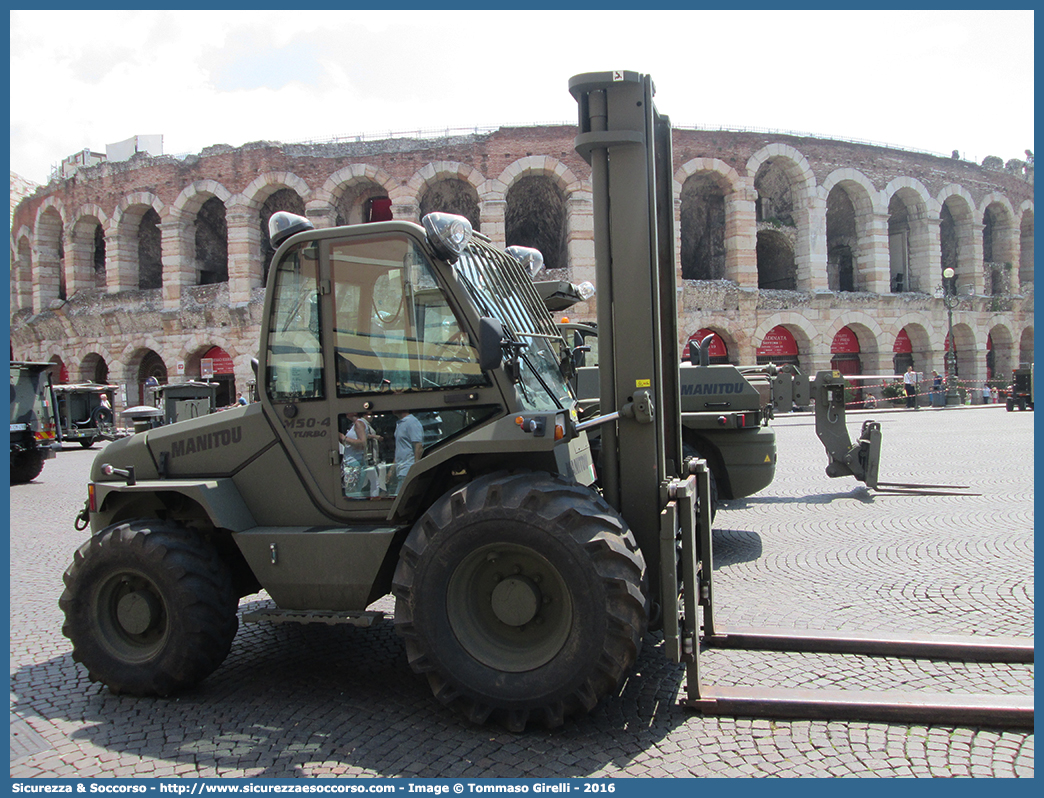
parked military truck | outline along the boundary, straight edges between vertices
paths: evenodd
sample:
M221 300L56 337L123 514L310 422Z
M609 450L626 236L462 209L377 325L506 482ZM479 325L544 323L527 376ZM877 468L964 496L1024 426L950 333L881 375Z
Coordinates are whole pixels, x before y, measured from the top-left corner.
M709 365L705 355L707 349L693 346L693 361L679 365L679 380L683 451L684 457L705 459L710 470L712 517L716 512L718 499L737 499L753 495L767 487L774 478L776 459L775 432L769 425L769 414L765 412L764 398L749 375L731 364ZM581 409L581 419L599 415L598 337L596 324L560 320L558 325L577 353L574 386ZM567 310L566 299L571 292L561 287L549 291L547 284L537 283L538 291L550 309ZM599 458L599 437L593 433L592 441L596 462ZM766 380L771 369L761 367Z
M576 354L562 336L521 265L454 215L428 214L417 224L403 220L318 230L302 217L277 212L269 224L275 250L268 278L258 361L260 402L137 434L110 444L92 465L86 505L77 522L92 528L67 570L60 603L75 659L114 692L161 696L200 681L221 664L236 635L238 598L264 588L277 606L258 614L283 621L372 624L371 603L390 592L395 596L395 623L414 671L425 676L437 698L477 723L493 717L514 730L532 721L555 727L616 691L636 661L648 625L662 626L667 656L690 665L690 695L700 647L698 609L713 599L707 464L683 459L677 360L669 120L654 110L650 77L619 71L577 76L569 84L581 112L576 148L592 165L595 249L598 275L600 416L583 421L570 383ZM392 458L370 450L371 429L392 431ZM601 429L602 468L595 474L586 430Z
M77 442L84 448L89 448L99 441L107 439L111 440L115 434L114 413L111 404L119 386L93 383L55 384L54 391L62 441Z
M60 433L55 416L55 405L50 376L51 363L16 361L10 363L11 405L10 438L11 451L10 474L10 485L29 483L41 473L46 460L54 458L60 445L59 438Z

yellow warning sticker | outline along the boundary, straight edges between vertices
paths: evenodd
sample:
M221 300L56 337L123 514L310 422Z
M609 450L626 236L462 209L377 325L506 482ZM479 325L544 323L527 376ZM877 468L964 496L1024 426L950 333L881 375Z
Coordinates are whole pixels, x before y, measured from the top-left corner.
M640 388L647 387L651 387L651 379L637 379L636 382L636 387Z
M771 463L771 456L766 454L764 462L767 463Z

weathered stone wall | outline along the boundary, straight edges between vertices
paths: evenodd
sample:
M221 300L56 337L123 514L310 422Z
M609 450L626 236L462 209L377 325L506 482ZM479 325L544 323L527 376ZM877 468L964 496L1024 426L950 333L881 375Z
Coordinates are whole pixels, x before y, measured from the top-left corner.
M262 223L267 213L290 203L320 227L359 220L361 202L375 195L389 197L394 218L417 219L421 211L446 202L473 217L479 229L502 245L535 226L562 225L537 243L546 249L555 277L594 280L590 170L573 149L574 126L544 126L426 140L408 139L304 145L258 142L235 148L217 144L184 159L138 155L126 162L99 164L38 189L16 206L12 219L12 342L17 357L62 360L74 379L100 356L109 364L111 377L133 389L141 361L156 351L173 379L177 361L188 363L187 378L210 346L219 345L232 355L239 389L251 378L250 360L257 352L267 238ZM964 299L953 317L961 377L984 379L987 340L1004 367L1032 357L1033 185L1016 174L951 159L837 141L745 132L678 130L674 132L675 221L681 341L701 327L719 331L734 362L751 363L766 332L782 324L799 340L803 368L828 367L834 335L847 325L859 338L863 372L890 373L893 343L904 329L914 342L917 370L941 369L948 324L941 298L943 260L956 264L960 284L976 296ZM896 294L895 230L902 227L909 264ZM757 289L771 259L793 290ZM141 291L142 265L162 262L161 288ZM760 221L759 190L777 195L773 218ZM851 258L851 286L841 286L838 251ZM142 240L142 221L158 217L158 234ZM593 301L573 310L573 318L594 317ZM683 280L682 261L707 278Z

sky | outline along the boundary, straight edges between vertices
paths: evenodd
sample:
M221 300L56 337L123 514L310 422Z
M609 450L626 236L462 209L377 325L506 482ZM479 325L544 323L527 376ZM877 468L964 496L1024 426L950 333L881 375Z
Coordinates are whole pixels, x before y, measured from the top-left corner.
M106 146L139 135L162 134L165 154L197 153L214 144L240 145L259 140L295 142L364 134L576 122L576 106L567 89L571 75L622 68L653 75L658 110L678 125L768 129L871 142L962 157L979 163L988 155L1021 160L1034 145L1033 11L713 11L676 9L665 11L142 11L11 11L11 170L36 183L47 183L52 166L85 148L104 153Z

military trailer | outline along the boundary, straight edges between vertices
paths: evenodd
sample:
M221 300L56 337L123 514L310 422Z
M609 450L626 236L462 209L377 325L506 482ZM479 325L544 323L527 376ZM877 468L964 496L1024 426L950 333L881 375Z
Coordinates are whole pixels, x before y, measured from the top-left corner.
M89 448L102 439L111 439L115 433L114 416L112 405L118 386L93 383L55 384L54 389L62 441L77 442L84 448Z
M46 460L54 458L60 446L59 437L60 431L56 421L54 397L50 377L51 363L16 361L10 363L11 403L10 442L11 450L10 473L10 485L29 483L41 473Z
M156 387L157 406L161 408L163 423L170 424L207 415L215 411L216 405L217 383L190 380L185 382L164 384Z
M1011 413L1016 407L1021 411L1026 409L1033 410L1033 366L1023 366L1013 369L1011 384L1008 389L1006 399L1006 410Z
M304 218L280 212L269 221L274 253L267 283L258 360L259 402L136 434L108 445L92 465L85 507L76 521L92 531L73 556L60 601L75 660L114 693L166 695L201 681L225 660L237 631L239 598L265 588L275 606L243 619L371 625L381 613L369 607L390 592L395 598L394 621L413 670L426 678L436 697L475 723L495 719L513 731L533 722L554 728L618 691L637 659L647 628L662 628L666 655L689 666L689 700L699 700L700 611L712 603L709 478L705 461L684 458L679 400L670 125L653 107L651 79L634 72L579 75L569 83L581 113L576 149L592 166L598 298L600 416L583 420L571 383L577 354L558 329L521 262L473 230L465 218L447 214L317 230ZM601 430L602 464L596 474L587 430ZM391 435L394 447L369 445Z

